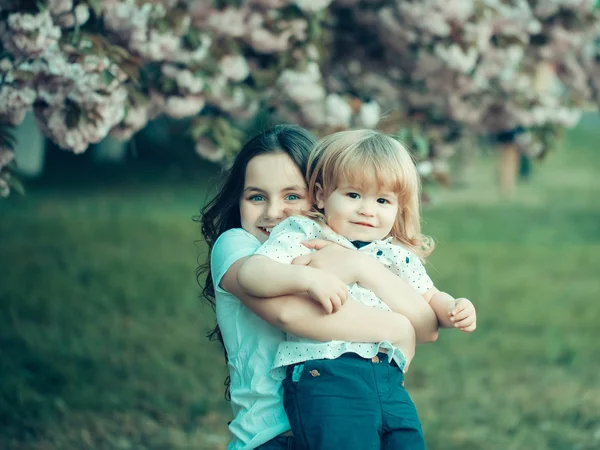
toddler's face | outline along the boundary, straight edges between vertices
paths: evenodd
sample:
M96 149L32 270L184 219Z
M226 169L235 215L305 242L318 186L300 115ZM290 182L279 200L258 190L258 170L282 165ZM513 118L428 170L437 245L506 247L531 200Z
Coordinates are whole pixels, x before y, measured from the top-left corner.
M329 196L325 197L323 190L317 187L316 195L318 208L324 211L324 215L327 223L332 230L350 240L371 241L384 239L389 236L396 219L399 209L398 198L394 192L384 190L380 191L377 187L366 189L353 186L351 182L342 181Z

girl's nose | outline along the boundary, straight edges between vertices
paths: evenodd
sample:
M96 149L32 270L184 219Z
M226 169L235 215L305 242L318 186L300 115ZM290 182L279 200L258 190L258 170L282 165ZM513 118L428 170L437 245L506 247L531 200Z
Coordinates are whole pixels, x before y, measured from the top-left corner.
M285 209L285 205L280 202L269 202L265 211L265 215L267 219L281 219L286 216Z

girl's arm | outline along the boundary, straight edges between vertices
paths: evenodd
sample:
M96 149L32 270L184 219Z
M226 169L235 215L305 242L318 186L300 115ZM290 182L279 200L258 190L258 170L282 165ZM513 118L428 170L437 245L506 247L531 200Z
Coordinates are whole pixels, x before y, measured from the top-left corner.
M294 264L308 265L333 272L345 282L349 284L357 282L366 288L371 290L395 312L406 316L415 329L417 342L422 343L435 341L438 336L438 321L432 308L419 293L404 280L390 271L372 257L357 251L344 248L336 244L322 240L313 240L303 243L307 246L318 250L317 252L302 256L294 260Z
M238 282L240 268L252 257L247 257L234 262L221 279L220 287L240 299L243 304L268 323L287 332L298 336L321 341L338 340L354 342L377 342L387 340L402 347L407 357L410 352L405 350L414 338L414 331L409 321L400 314L378 310L355 301L346 302L336 314L327 314L322 307L310 299L307 294L285 295L268 298L263 298L252 296L242 289Z
M473 332L476 328L476 312L474 306L468 299L464 298L455 299L450 294L440 291L434 287L424 295L426 301L428 301L431 307L435 312L441 326L445 328L457 328L465 332Z
M299 294L306 293L311 298L322 305L325 311L329 313L337 311L347 299L347 285L332 273L306 266L296 266L278 262L264 256L256 255L246 259L237 271L237 284L246 294L256 297L275 297L290 294Z

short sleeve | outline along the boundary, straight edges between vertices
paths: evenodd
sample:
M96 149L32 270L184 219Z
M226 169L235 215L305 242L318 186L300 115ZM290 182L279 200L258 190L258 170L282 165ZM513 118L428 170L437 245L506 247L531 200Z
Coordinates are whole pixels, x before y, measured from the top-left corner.
M400 264L402 277L405 279L422 295L428 291L433 287L433 283L431 279L428 275L422 262L415 254L406 249L400 257L401 259Z
M262 255L282 263L290 263L297 257L311 252L312 251L303 245L302 241L318 238L322 236L322 230L318 223L308 218L300 216L294 216L286 219L276 226L272 231L268 240L254 253L257 255Z
M211 255L211 269L213 282L216 291L222 291L219 285L222 278L233 264L240 259L253 254L260 245L260 241L253 235L240 228L228 230L218 238L213 247Z

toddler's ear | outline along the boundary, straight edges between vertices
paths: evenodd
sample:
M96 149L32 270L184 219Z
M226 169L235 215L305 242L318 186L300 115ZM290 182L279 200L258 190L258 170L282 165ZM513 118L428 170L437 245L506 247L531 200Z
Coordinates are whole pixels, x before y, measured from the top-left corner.
M320 183L316 183L315 186L315 196L317 204L316 205L318 209L323 209L324 207L324 191Z

